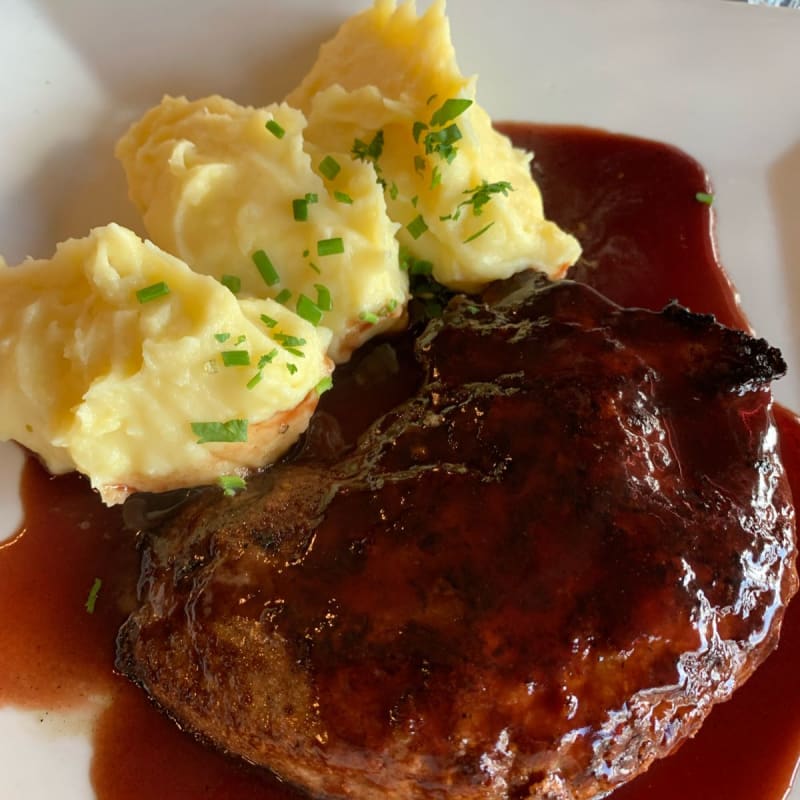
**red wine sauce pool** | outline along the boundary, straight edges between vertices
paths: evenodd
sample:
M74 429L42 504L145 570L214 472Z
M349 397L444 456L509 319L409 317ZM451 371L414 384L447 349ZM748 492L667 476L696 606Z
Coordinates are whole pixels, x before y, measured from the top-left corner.
M103 508L84 481L76 477L51 478L30 458L21 479L25 519L19 534L0 548L0 705L61 710L80 707L88 698L103 695L110 699L95 728L91 776L98 800L281 800L301 797L262 772L249 769L196 743L151 707L143 693L112 672L115 632L135 603L138 560L133 535L124 530L121 511ZM515 142L536 152L533 170L546 198L548 215L581 239L585 255L572 276L589 283L621 304L659 308L674 298L696 311L714 313L725 325L746 326L727 279L717 263L711 233L711 210L694 196L708 188L704 171L686 155L661 144L579 128L505 125ZM614 795L615 800L781 800L789 786L800 750L800 693L797 678L800 655L800 602L793 603L785 618L781 646L731 700L715 709L696 738ZM800 497L800 421L785 410L777 409L783 454L796 497ZM366 395L344 368L324 405L329 413L351 408ZM380 392L382 406L401 399L404 385ZM359 408L359 426L384 409L376 406ZM102 582L91 614L85 605L97 578Z

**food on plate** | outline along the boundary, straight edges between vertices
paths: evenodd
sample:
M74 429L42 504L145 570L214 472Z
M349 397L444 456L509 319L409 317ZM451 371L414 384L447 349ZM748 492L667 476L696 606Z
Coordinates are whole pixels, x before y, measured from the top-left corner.
M417 338L415 356L424 375L416 393L371 425L350 451L335 447L335 430L316 437L321 444L261 474L233 499L212 491L198 494L165 523L145 534L140 606L120 631L117 664L184 728L320 797L599 799L693 736L714 703L726 699L775 647L785 603L795 591L793 509L777 446L768 384L786 369L777 349L673 304L660 313L620 308L585 286L567 281L539 286L533 279L492 293L494 306L461 296Z
M142 214L149 236L161 247L179 257L197 271L218 278L232 274L240 283L240 296L271 297L333 332L329 353L336 362L347 360L352 350L372 336L403 324L408 291L408 275L398 268L397 225L390 220L372 165L351 159L348 146L344 150L310 154L303 148L304 114L283 104L257 109L244 107L215 95L191 102L183 98L166 97L134 124L118 144L116 152L126 171L130 196Z
M51 260L31 260L0 270L0 439L14 439L38 454L53 474L77 469L88 476L106 504L120 503L133 491L151 491L216 482L238 486L240 472L275 460L295 442L316 406L320 382L324 386L333 367L325 355L328 334L271 300L239 300L220 282L190 270L184 263L120 226L112 224L60 244Z
M487 112L477 104L475 79L464 78L457 65L443 2L435 2L419 17L412 1L396 5L394 0L378 0L374 7L346 21L332 40L321 47L319 58L299 87L286 100L307 114L306 140L322 152L350 150L373 163L383 184L389 216L401 225L397 237L417 258L431 263L435 280L457 291L476 291L490 281L504 278L532 266L553 278L562 277L581 254L578 241L545 218L541 195L530 173L531 154L513 147L511 140L494 130Z

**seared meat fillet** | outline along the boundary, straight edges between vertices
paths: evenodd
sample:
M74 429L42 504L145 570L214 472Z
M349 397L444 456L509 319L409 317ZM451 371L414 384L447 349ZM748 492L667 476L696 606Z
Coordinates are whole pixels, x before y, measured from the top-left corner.
M230 499L211 489L186 503L161 529L145 534L140 606L118 636L118 666L182 726L224 750L267 768L314 795L371 800L394 798L598 798L635 776L694 733L714 703L726 699L776 645L784 606L796 588L793 509L779 458L768 383L785 369L779 353L764 343L673 305L660 313L621 309L585 286L564 282L541 289L527 285L490 306L459 297L418 338L415 354L425 376L416 394L372 424L353 449L338 458L305 452L251 480L246 491Z

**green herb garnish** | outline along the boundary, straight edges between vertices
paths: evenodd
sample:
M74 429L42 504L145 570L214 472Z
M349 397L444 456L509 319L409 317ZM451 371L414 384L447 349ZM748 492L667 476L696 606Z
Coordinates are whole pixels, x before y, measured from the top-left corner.
M293 375L298 371L298 367L294 364L290 362L287 362L285 366L288 371L291 375Z
M285 132L284 128L276 121L274 120L268 120L265 124L265 128L273 134L276 138L281 139L285 136Z
M265 314L261 314L260 318L267 328L273 328L277 326L278 322L277 320Z
M233 419L225 422L191 422L191 431L199 437L197 444L219 442L247 442L248 420L244 419Z
M493 221L488 224L467 238L463 240L463 243L469 243L473 241L482 235L492 227L495 223Z
M406 228L414 240L419 239L428 229L428 227L421 215L419 215L409 223Z
M334 191L334 196L337 201L341 203L348 204L352 204L353 200L349 194L339 191Z
M326 256L338 254L342 254L344 250L343 238L339 237L325 239L317 241L317 252L319 256Z
M170 292L168 285L162 281L143 288L136 291L136 296L139 303L144 304L165 296L169 294Z
M259 370L263 369L267 364L271 363L278 354L278 349L274 349L268 353L261 356L258 362L258 366Z
M287 288L281 291L275 298L275 301L281 304L285 304L291 298L292 292Z
M359 315L359 319L369 324L373 325L378 323L379 319L378 315L373 312L367 311L362 311Z
M382 154L384 143L384 135L383 130L378 130L374 135L371 141L367 143L359 139L355 139L351 152L352 155L355 159L363 161L369 161L375 164Z
M217 481L218 485L222 488L223 492L226 496L234 496L236 492L246 488L246 481L238 475L224 475L218 477Z
M224 366L228 367L235 366L250 366L250 355L248 351L244 350L229 350L227 351L222 351L221 355Z
M239 276L226 274L221 277L220 282L224 286L234 295L238 294L241 288L241 280Z
M258 250L252 254L252 259L262 278L267 286L272 286L280 282L280 278L278 273L264 250Z
M308 201L304 198L292 200L293 216L296 221L307 221L308 217Z
M214 334L214 337L218 342L223 343L229 339L232 334L225 332L221 333Z
M462 194L469 195L467 199L458 204L454 212L446 216L440 217L441 221L450 219L454 221L459 219L463 208L468 207L472 207L473 215L478 216L482 214L484 206L491 201L494 195L499 194L507 196L510 191L513 191L513 187L508 181L501 181L490 183L484 180L481 184L473 188L465 190Z
M102 580L96 577L94 580L85 603L85 609L90 614L94 613L97 600L102 584Z
M472 100L461 98L450 98L443 103L441 107L434 112L430 121L431 126L440 127L453 120L462 114L473 104Z
M695 198L698 202L711 206L714 200L714 195L711 193L703 192L699 192L695 194Z
M339 164L332 156L328 155L319 163L319 170L328 180L332 180L337 176L341 169Z
M333 380L331 376L326 376L320 380L317 384L315 388L318 394L321 395L332 388L333 384Z
M272 338L285 348L292 347L301 347L305 345L307 341L303 338L283 333L275 333Z
M325 286L321 284L314 284L314 287L317 291L317 295L316 306L323 311L332 311L332 300L330 290Z
M462 135L459 128L456 124L452 124L447 127L440 130L430 132L425 135L424 142L425 150L426 154L438 153L447 163L451 163L457 154L455 143L461 139Z
M309 298L303 294L299 294L296 305L296 311L299 316L315 326L321 322L323 314L321 309Z

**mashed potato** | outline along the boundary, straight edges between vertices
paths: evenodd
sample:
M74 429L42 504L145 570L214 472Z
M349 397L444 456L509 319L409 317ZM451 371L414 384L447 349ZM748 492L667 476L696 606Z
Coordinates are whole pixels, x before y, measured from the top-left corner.
M53 474L77 469L86 474L107 504L120 502L133 490L155 491L212 482L219 477L269 463L287 449L304 429L332 367L325 356L328 335L270 299L240 301L215 279L194 273L185 264L116 224L93 230L87 238L62 243L51 260L29 260L16 267L0 266L0 439L14 439L39 454Z
M398 268L397 226L387 217L385 202L370 165L352 160L347 151L303 149L304 114L283 104L260 109L246 108L217 96L190 102L183 98L165 97L161 104L148 112L120 141L116 151L127 174L130 196L142 213L147 231L156 244L187 262L194 270L219 278L232 274L241 284L241 296L282 298L284 305L332 330L330 355L340 363L363 341L401 322L408 291L407 277ZM253 258L262 253L260 265Z
M374 335L405 324L411 265L452 289L470 291L531 266L557 278L580 256L577 242L544 217L541 196L529 173L530 157L493 130L488 114L475 103L475 82L458 71L442 1L419 17L413 2L378 0L373 8L347 21L321 52L309 75L284 103L256 109L214 95L197 101L167 97L130 128L116 148L153 244L114 224L59 245L53 258L9 267L0 259L0 439L15 439L40 455L52 472L82 471L108 504L122 501L131 491L159 491L238 477L281 456L305 428L333 366Z
M432 261L435 279L455 290L474 291L489 282L533 265L552 277L560 277L581 253L577 241L544 217L541 195L530 174L530 155L513 147L507 138L494 131L487 113L475 103L475 81L464 78L457 65L442 1L434 3L424 15L418 17L413 1L396 6L393 0L378 0L373 8L346 21L332 40L321 48L318 60L300 86L287 97L287 103L304 111L308 118L306 140L322 151L359 151L358 141L369 146L377 135L382 139L368 156L384 185L390 217L401 225L398 238L417 258Z

